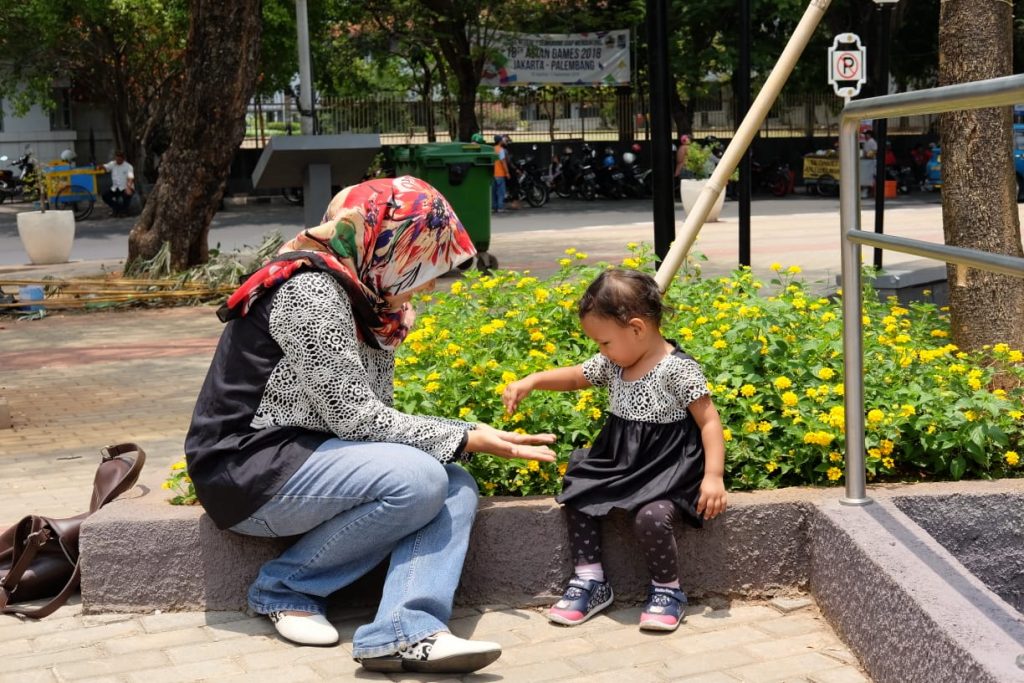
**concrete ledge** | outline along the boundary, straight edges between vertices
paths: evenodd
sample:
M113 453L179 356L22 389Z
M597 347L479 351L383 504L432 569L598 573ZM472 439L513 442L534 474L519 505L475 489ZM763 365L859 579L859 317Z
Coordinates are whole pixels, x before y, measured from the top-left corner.
M993 482L967 482L873 487L869 492L875 502L862 508L840 505L841 489L797 489L731 494L730 511L704 529L680 531L681 578L688 593L698 598L713 596L764 598L798 588L811 590L824 614L877 683L901 683L926 680L935 683L1024 683L1024 670L1015 660L1024 653L1024 617L965 568L959 560L901 510L910 509L926 525L947 536L973 510L986 510L979 524L1004 515L1006 528L984 540L983 527L968 527L974 555L987 555L986 571L1018 577L1020 518L1024 479ZM277 554L289 541L255 539L217 530L199 508L173 507L154 494L112 503L84 523L81 537L83 604L87 612L245 609L247 589L261 563ZM482 499L456 602L471 605L500 604L519 607L551 603L571 571L562 514L550 497ZM606 569L621 602L639 601L647 579L626 515L613 515L604 529ZM382 584L383 566L333 597L338 603L355 606L375 605Z
M921 491L908 487L887 492L872 492L876 502L865 507L848 507L832 501L819 507L810 531L810 587L821 609L843 640L855 652L875 683L901 683L926 680L935 683L1024 681L1024 672L1015 661L1024 651L1024 618L963 566L955 557L899 509L900 494L914 493L914 500L956 501L956 506L946 510L947 515L975 507L993 495L1006 497L1007 492L1015 492L1018 506L1024 491L1024 481L1016 480L991 486L986 483L928 485ZM989 554L999 556L1002 548L989 546ZM959 490L956 497L948 496L951 488Z
M260 565L280 552L289 541L252 538L218 530L199 507L171 507L158 495L150 494L137 498L117 501L100 510L83 525L81 541L83 605L90 612L168 610L229 610L246 608L246 592ZM790 490L732 494L730 512L701 530L683 529L680 540L684 584L691 595L770 596L806 584L807 549L806 536L813 500L838 495L836 491ZM551 497L481 499L457 600L459 604L502 604L519 607L547 603L561 593L571 569L562 513ZM632 540L627 515L613 515L604 529L605 564L622 600L642 600L647 579L641 556ZM383 582L380 570L356 586L340 592L334 599L348 605L372 604Z

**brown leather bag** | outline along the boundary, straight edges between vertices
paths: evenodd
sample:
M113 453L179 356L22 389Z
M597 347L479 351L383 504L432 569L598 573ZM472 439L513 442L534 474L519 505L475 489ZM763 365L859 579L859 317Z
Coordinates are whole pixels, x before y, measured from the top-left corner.
M60 520L30 514L0 535L0 613L21 615L38 619L47 616L64 604L78 587L80 580L79 535L82 522L91 514L134 486L145 462L145 452L132 442L105 447L101 450L102 460L96 472L89 511L70 518ZM51 601L36 609L13 607L9 604L52 597ZM135 452L134 458L124 456Z

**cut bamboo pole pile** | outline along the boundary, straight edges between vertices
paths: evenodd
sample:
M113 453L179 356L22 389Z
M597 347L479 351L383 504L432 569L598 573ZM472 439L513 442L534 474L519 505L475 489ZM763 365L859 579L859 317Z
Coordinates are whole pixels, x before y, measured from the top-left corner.
M179 303L183 301L203 301L226 296L235 289L237 285L223 285L212 287L205 283L183 281L172 279L158 279L106 277L102 278L36 279L0 279L0 290L15 294L21 286L36 285L44 287L45 297L41 300L23 300L10 303L0 303L0 310L23 308L30 306L42 306L48 309L77 309L148 303Z

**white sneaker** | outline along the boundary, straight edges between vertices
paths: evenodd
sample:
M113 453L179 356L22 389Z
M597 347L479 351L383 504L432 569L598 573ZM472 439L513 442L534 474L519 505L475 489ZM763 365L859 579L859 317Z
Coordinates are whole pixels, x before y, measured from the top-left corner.
M334 627L323 615L313 614L306 616L287 615L278 611L267 615L274 624L278 633L287 640L304 645L326 646L336 644L340 638L338 632Z
M458 674L474 672L492 663L501 656L501 647L498 643L463 639L446 632L441 632L402 649L396 654L358 660L367 671L384 672L452 673Z

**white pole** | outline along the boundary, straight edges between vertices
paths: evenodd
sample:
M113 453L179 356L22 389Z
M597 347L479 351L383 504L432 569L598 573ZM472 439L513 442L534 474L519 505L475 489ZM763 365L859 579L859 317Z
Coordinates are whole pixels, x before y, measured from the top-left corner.
M805 13L772 71L727 148L721 160L687 216L679 236L675 240L656 274L656 279L660 288L664 292L683 262L713 206L765 118L832 0L811 0Z
M299 95L301 111L300 118L300 130L303 135L313 135L312 100L313 86L311 72L311 64L309 44L309 36L306 0L296 0L297 37L299 58L300 91Z

